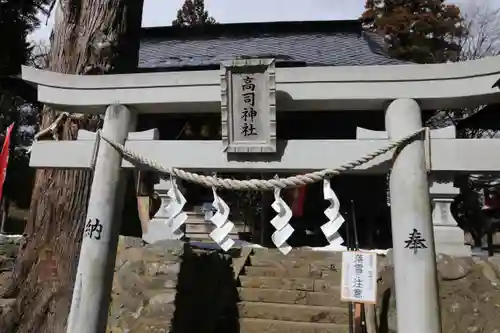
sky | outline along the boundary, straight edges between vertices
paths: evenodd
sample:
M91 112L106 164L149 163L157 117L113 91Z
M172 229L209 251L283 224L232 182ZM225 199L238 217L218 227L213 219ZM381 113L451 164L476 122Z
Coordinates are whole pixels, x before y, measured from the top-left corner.
M256 22L283 21L337 20L350 19L357 19L363 11L365 0L205 0L205 6L211 16L221 23ZM143 27L160 26L168 26L176 16L176 12L182 5L185 0L144 0L143 21ZM43 24L30 38L34 40L48 39L53 26L53 15L46 26L43 18ZM500 7L500 0L455 0L449 2L467 6L473 3L479 3L498 8Z

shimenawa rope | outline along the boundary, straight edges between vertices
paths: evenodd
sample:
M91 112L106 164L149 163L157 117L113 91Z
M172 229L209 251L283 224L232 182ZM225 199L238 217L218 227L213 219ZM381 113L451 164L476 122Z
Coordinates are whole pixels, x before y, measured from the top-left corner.
M171 167L167 168L154 161L147 158L104 136L100 129L97 134L97 140L100 138L116 149L125 157L132 161L146 166L160 173L211 188L220 188L236 190L273 190L276 188L294 188L318 182L324 179L327 179L346 171L354 169L384 154L397 147L405 145L412 141L420 135L429 129L425 127L415 132L400 139L384 147L356 160L333 169L325 169L309 173L284 178L263 180L261 179L239 180L202 175Z

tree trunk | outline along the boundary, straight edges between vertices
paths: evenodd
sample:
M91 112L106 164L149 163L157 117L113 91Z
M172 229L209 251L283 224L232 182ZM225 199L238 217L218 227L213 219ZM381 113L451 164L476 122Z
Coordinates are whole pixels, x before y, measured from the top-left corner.
M64 333L71 300L92 177L92 172L85 170L38 170L31 205L31 214L26 229L27 236L17 260L13 280L3 297L17 299L13 310L0 318L0 333ZM55 23L49 60L49 70L57 72L75 74L100 74L133 72L137 67L143 0L61 0L56 12ZM79 129L96 130L100 123L99 118L84 117L78 120L68 116L58 130L59 140L75 140ZM45 106L42 112L42 121L41 128L46 128L56 119L58 112Z

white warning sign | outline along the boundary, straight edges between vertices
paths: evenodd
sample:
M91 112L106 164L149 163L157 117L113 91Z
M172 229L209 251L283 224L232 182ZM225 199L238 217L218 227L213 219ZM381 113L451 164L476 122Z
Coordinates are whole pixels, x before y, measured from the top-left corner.
M341 298L343 301L352 302L374 304L376 303L377 293L377 254L375 253L356 251L348 251L342 253L342 269L341 292Z

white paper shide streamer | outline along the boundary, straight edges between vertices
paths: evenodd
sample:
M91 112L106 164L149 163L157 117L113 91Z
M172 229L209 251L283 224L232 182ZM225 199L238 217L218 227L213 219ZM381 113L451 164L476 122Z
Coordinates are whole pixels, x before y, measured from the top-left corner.
M234 224L228 219L230 210L228 205L218 195L215 188L213 188L213 198L214 196L213 206L216 211L212 218L209 220L215 225L215 229L208 235L225 251L228 251L235 243L233 239L230 238L230 233L234 227Z
M345 247L342 245L344 241L338 232L340 228L345 221L340 212L340 203L338 198L332 188L329 180L325 179L323 182L323 187L324 199L330 203L329 207L324 211L325 216L329 219L327 222L321 226L321 229L329 243L329 247L341 249Z
M271 221L271 223L276 230L272 235L272 241L281 252L286 255L291 251L292 247L286 243L287 241L294 231L294 228L288 223L292 217L292 211L286 203L281 197L281 189L277 188L274 191L275 200L272 205L272 208L276 211L277 215Z
M185 198L179 189L175 180L176 179L171 179L171 187L167 193L167 197L169 198L169 203L165 209L166 213L168 217L165 222L171 231L173 239L181 239L184 235L182 227L188 218L187 214L183 210L186 203L186 199Z

